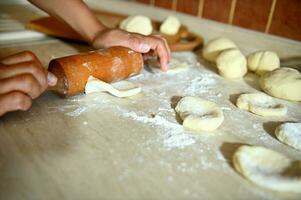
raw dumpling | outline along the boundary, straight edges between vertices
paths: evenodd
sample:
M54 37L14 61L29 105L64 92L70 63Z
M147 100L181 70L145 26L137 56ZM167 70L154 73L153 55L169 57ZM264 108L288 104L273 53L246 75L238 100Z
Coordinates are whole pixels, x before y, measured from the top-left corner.
M280 60L278 56L275 52L269 51L258 51L251 54L247 57L248 68L249 70L254 72L259 75L261 75L269 71L272 71L280 67Z
M219 74L225 78L230 79L235 79L242 78L247 72L247 62L245 56L237 49L228 49L221 52L216 59L216 64L219 71Z
M222 38L218 38L211 40L204 46L203 51L203 57L207 60L213 62L215 62L219 54L224 50L228 49L237 48L235 44L230 40L226 38L220 37Z
M119 28L120 28L129 32L142 34L143 35L149 35L152 33L153 29L151 19L145 16L139 15L133 15L135 16L130 16L124 20L120 23Z
M92 76L90 76L85 87L85 93L87 94L97 92L107 92L117 97L127 97L135 95L141 92L141 88L132 83L128 81L120 81L110 84L95 78Z
M223 113L221 109L214 103L200 98L199 97L187 96L188 97L183 97L178 103L175 109L183 121L183 126L188 129L194 131L212 131L216 129L220 126L224 119Z
M295 148L296 149L301 150L301 123L285 123L283 124L282 124L276 128L275 133L276 137L282 142L286 144Z
M238 148L234 154L233 159L233 164L235 169L242 175L247 179L256 184L262 187L273 190L281 192L288 192L301 193L301 161L294 161L279 153L268 149L263 147L255 146L247 146L245 145Z
M241 94L238 98L236 102L237 107L241 109L246 110L258 115L265 116L282 116L286 114L287 112L287 108L282 104L280 104L273 100L273 98L263 93L251 93L247 94Z
M179 19L174 16L168 16L161 25L160 28L160 32L167 35L173 35L177 34L181 26L181 24L179 20Z
M298 71L294 69L282 67L280 68L270 72L265 73L260 79L259 81L261 89L263 90L268 94L275 97L288 100L297 101L301 101L301 73Z

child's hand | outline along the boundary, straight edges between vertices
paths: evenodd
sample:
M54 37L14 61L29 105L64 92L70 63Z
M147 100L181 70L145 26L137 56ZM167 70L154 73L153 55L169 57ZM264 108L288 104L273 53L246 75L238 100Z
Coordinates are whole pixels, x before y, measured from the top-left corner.
M144 36L139 34L129 33L125 31L118 29L105 29L97 34L92 43L93 47L98 48L105 47L118 46L122 46L130 48L138 52L142 53L146 53L152 50L156 51L160 59L161 68L163 71L167 71L167 65L170 59L170 50L168 45L165 39L158 35Z
M32 103L32 99L36 98L43 92L47 89L48 85L53 86L57 83L57 79L54 75L50 73L45 70L40 62L34 54L30 52L26 51L17 54L0 59L0 116L8 112L18 110L25 110L29 109Z

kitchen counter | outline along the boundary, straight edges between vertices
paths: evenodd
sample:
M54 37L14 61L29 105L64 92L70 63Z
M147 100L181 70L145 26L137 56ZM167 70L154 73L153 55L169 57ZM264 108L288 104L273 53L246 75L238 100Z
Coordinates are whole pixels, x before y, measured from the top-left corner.
M143 92L133 97L120 99L105 93L77 96L65 99L59 97L49 91L37 99L29 111L10 113L0 118L0 199L174 199L218 199L222 200L245 199L300 199L299 195L273 192L257 186L245 179L234 170L231 161L234 150L242 144L260 145L275 150L293 158L301 160L301 153L279 142L273 134L275 127L283 121L301 121L301 103L277 100L287 106L288 114L284 117L264 118L238 109L234 104L239 93L259 91L257 76L250 73L242 80L232 81L226 80L219 76L214 68L200 57L200 52L193 52L174 53L173 57L187 61L190 68L187 72L174 75L154 74L146 70L130 80L141 86ZM194 32L202 35L206 41L217 36L224 36L233 40L245 54L261 49L274 50L283 58L301 56L301 43L294 41L218 23L178 13L173 13ZM221 127L212 133L194 133L184 130L176 118L174 106L180 97L188 95L199 96L217 103L223 110L225 119ZM24 50L31 50L39 57L45 66L53 58L90 50L91 48L83 44L68 42L45 36L30 41L6 42L0 44L0 57ZM90 7L125 14L143 14L160 21L170 13L165 10L128 2L108 0L88 0ZM20 24L14 28L0 25L2 32L23 31L23 22L44 14L30 5L6 5L0 7L1 17L15 19Z

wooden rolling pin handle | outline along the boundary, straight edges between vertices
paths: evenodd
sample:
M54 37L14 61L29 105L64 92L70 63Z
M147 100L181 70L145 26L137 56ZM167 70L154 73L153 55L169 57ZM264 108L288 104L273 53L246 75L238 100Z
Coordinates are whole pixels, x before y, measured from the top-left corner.
M57 93L62 96L71 96L83 92L87 81L89 76L93 76L97 78L106 82L111 82L127 78L130 76L135 75L139 73L143 67L143 58L141 54L134 51L128 48L124 47L111 47L111 48L100 50L88 52L76 55L59 58L51 60L49 64L48 70L54 74L58 79L57 85L48 89Z

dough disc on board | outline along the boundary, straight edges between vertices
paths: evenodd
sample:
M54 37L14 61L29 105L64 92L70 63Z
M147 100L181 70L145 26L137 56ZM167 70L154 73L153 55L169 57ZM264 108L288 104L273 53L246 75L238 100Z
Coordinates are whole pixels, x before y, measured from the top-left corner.
M301 193L301 161L294 161L279 153L268 149L263 147L255 146L249 146L245 145L238 148L234 154L233 159L234 168L242 175L247 179L256 184L262 187L273 190L283 192L288 192Z
M287 108L282 104L280 104L273 100L273 98L263 93L251 93L247 94L241 94L237 100L236 103L237 107L241 109L246 110L258 115L265 116L282 116L286 114L287 112Z
M282 142L286 144L295 148L296 149L301 150L301 123L285 123L283 124L282 124L276 128L275 133L276 137Z
M138 86L128 81L120 81L110 84L95 78L92 76L90 76L85 87L85 93L87 94L97 92L107 92L117 97L127 97L135 95L141 92L141 88Z
M146 63L150 68L153 72L158 73L175 74L186 71L189 69L189 66L187 62L179 60L180 59L175 58L171 58L171 59L168 65L168 71L166 72L162 72L160 68L160 66L156 58L151 58L147 60Z
M186 96L188 97L183 97L178 103L175 109L183 121L183 126L188 129L194 131L212 131L216 129L220 126L224 119L223 113L221 109L214 103L200 98L198 97Z

